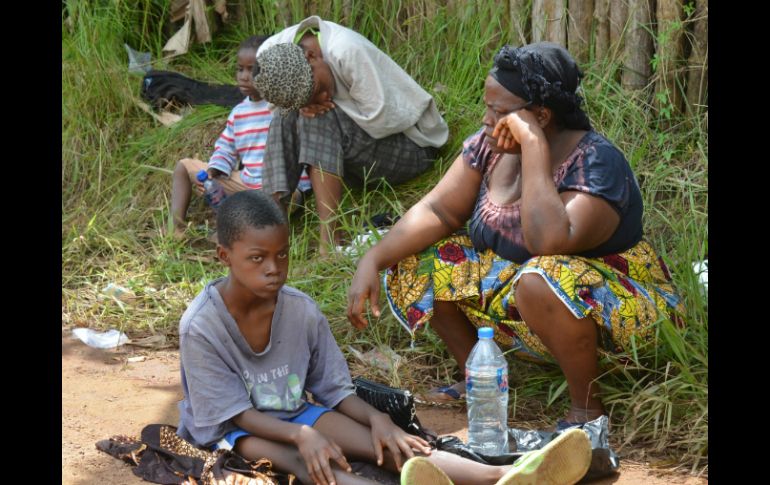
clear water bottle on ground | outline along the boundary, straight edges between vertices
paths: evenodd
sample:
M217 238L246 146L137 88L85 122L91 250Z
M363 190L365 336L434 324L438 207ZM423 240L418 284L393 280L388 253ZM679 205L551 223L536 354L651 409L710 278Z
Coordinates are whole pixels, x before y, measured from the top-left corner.
M217 210L219 206L226 197L223 187L215 180L210 178L206 170L200 170L196 175L197 180L203 184L204 188L204 198L206 202L212 209Z
M493 329L489 327L478 328L478 341L471 351L466 363L466 399L468 415L468 444L475 452L490 456L497 456L509 452L507 426L508 382L508 367L505 358L493 339Z

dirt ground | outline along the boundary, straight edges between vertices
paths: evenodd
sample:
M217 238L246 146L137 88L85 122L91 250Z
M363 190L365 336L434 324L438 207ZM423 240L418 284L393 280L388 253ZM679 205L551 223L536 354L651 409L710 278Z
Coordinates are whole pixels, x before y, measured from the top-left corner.
M157 423L176 424L178 419L177 404L182 398L179 376L178 352L169 350L151 351L126 345L115 352L90 348L62 330L62 483L66 485L83 485L87 484L136 485L148 483L132 475L130 466L94 448L97 441L119 434L136 436L146 424ZM706 479L672 473L665 473L638 463L621 460L620 474L592 483L627 485L635 484L654 485L673 484L700 485L709 483ZM465 410L428 407L419 407L418 412L422 424L441 434L452 434L467 439Z

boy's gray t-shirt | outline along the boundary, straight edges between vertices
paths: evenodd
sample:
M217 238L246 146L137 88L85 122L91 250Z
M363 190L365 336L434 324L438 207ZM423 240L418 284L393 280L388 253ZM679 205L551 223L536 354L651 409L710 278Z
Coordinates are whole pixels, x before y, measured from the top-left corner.
M208 284L193 301L183 315L180 324L180 348L181 376L184 398L179 404L180 416L178 435L198 446L210 446L236 427L230 419L250 407L280 419L292 418L302 413L307 407L304 390L311 392L315 401L330 409L355 392L346 362L329 328L328 321L311 298L296 289L284 286L279 293L273 317L269 343L261 353L254 352L244 338L214 285L221 279Z

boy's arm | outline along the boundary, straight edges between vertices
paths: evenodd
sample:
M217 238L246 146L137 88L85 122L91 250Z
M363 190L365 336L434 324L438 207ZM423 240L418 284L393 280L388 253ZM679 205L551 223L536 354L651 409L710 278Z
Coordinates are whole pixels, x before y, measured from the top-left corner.
M341 468L349 472L352 470L339 446L308 425L300 425L284 421L260 412L252 408L244 411L232 418L234 424L255 436L269 441L286 443L296 446L305 462L308 472L314 483L330 483L335 482L334 475L330 466L330 460L334 460Z
M408 459L414 456L413 448L425 454L430 454L431 450L429 444L421 438L407 433L393 423L389 415L379 411L355 395L350 395L341 401L335 410L371 428L372 442L374 447L378 465L383 465L383 445L387 448L393 456L399 471L404 460L402 454Z
M208 163L209 172L210 176L215 177L221 175L230 176L233 170L237 170L238 162L238 153L235 144L234 119L235 109L229 115L225 128L215 143L215 149Z

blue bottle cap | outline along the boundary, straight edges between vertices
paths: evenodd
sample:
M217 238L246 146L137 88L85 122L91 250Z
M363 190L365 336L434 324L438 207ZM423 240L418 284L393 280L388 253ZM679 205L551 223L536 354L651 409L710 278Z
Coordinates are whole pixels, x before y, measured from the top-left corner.
M201 170L197 173L196 177L199 182L203 182L209 178L208 174L206 170Z
M493 338L494 332L493 328L491 327L480 327L477 332L478 338Z

